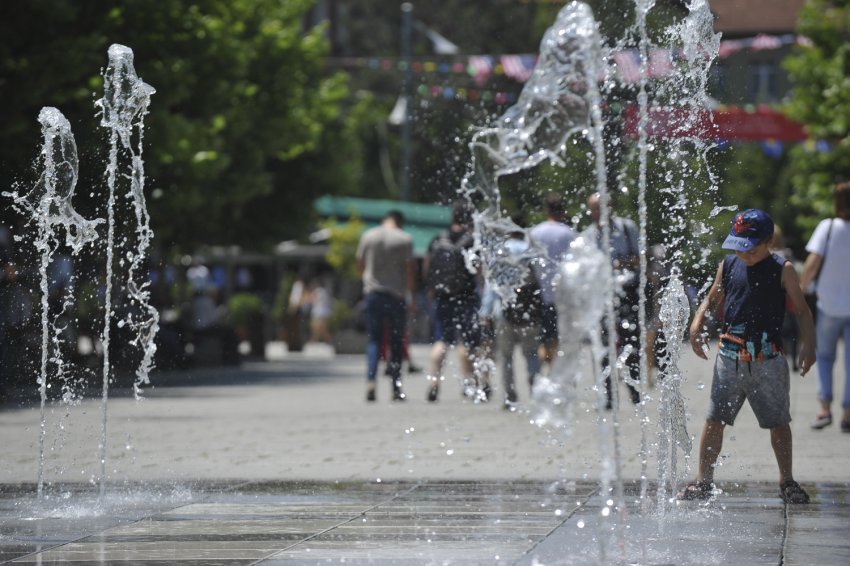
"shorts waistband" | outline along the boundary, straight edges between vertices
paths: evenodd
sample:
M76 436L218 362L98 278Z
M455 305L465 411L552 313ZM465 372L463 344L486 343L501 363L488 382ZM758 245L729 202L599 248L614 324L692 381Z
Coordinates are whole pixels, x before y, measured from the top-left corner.
M742 337L728 333L720 334L719 353L725 357L747 362L759 362L775 358L783 353L781 344L770 342L763 342L760 348L756 349L756 343L752 341L746 340Z

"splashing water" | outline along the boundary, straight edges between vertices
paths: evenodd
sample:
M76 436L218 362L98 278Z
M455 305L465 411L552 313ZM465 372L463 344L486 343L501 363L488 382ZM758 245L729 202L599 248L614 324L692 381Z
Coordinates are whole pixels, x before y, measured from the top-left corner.
M95 103L101 112L101 126L110 131L110 146L106 174L108 190L107 217L108 228L107 241L105 310L103 336L103 422L100 450L101 474L101 494L104 488L107 445L107 405L111 370L109 358L111 320L113 316L112 289L116 223L115 219L117 182L119 178L119 157L125 153L130 163L128 198L132 205L136 218L135 233L138 241L137 250L127 252L126 286L130 306L135 308L118 325L128 324L136 336L131 342L142 349L142 360L136 372L134 391L138 399L141 385L148 383L156 347L154 341L158 328L158 313L149 303L148 281L139 282L140 273L152 236L144 195L144 169L142 157L144 125L143 120L155 89L141 80L136 74L133 63L133 51L125 46L113 43L108 50L109 63L104 73L104 96Z
M663 358L662 389L659 405L659 497L676 482L676 459L679 448L689 454L691 443L685 427L685 406L679 388L684 377L678 367L683 333L689 312L678 265L693 237L705 233L687 223L697 206L710 218L719 211L711 200L717 193L717 183L707 157L714 146L699 139L697 125L705 123L710 100L707 95L708 71L719 51L719 34L715 34L707 0L690 0L686 17L662 31L663 46L654 44L647 31L647 17L656 4L656 0L634 0L635 21L615 49L632 49L640 60L640 76L636 91L636 143L631 157L637 161L640 266L639 289L646 289L648 202L650 183L656 200L665 207L664 245L674 253L667 259L672 266L662 297L662 324L669 343ZM459 192L471 202L484 203L475 214L475 254L481 258L486 281L507 301L535 263L547 269L545 253L533 243L519 259L503 251L506 234L519 230L511 221L501 217L499 178L548 162L569 168L565 150L569 138L580 137L591 143L600 203L601 250L610 250L610 204L603 133L602 101L619 89L610 65L614 53L603 44L590 7L580 2L570 2L561 11L541 42L538 64L515 105L491 125L472 134L470 167ZM580 371L577 364L584 336L590 338L597 368L606 354L600 338L600 320L606 320L609 336L615 336L614 295L619 284L611 268L610 253L593 255L594 243L577 242L566 257L558 259L557 307L559 312L560 353L549 375L536 382L533 394L533 423L555 427L569 435ZM609 428L600 423L601 479L603 494L611 493L610 482L617 481L615 509L624 512L616 413ZM640 376L623 379L638 390L644 400L638 407L641 430L641 500L646 499L648 450L646 438L647 357L641 356ZM650 77L649 56L665 53L676 72ZM646 296L642 291L638 308L641 351L646 351ZM666 119L667 129L659 135L648 127L656 113ZM606 375L601 371L595 380L602 405ZM609 340L607 358L617 360L615 340ZM602 542L599 554L603 563L610 549ZM650 160L659 181L648 181ZM707 178L707 186L699 187L696 178ZM618 405L614 386L614 407Z
M101 126L110 129L110 157L106 172L109 185L110 200L114 201L115 182L118 169L119 141L120 148L127 152L130 162L129 184L127 196L131 203L135 217L136 249L126 252L128 261L126 283L131 304L137 307L137 312L130 312L124 322L129 324L135 336L131 343L141 349L144 356L136 372L134 391L137 397L141 394L141 386L149 382L149 373L153 366L153 359L156 349L154 338L158 330L159 313L150 305L149 281L143 279L141 271L153 236L144 193L144 163L142 157L143 150L144 118L155 89L141 80L134 71L132 49L114 43L109 49L109 65L104 75L104 97L95 103L102 112ZM112 207L111 229L114 238L114 211ZM134 133L136 138L135 147L133 141ZM111 269L111 261L106 268Z
M588 5L573 1L560 11L554 24L546 31L540 45L538 61L517 102L497 122L495 126L483 129L474 135L470 145L472 156L472 171L463 182L463 190L480 192L488 202L490 211L497 214L499 201L498 178L535 166L547 159L562 166L566 164L559 156L567 140L575 134L586 131L590 126L592 108L588 100L588 90L595 88L601 44L596 24Z
M678 268L674 268L661 298L660 319L662 323L662 331L666 339L666 347L660 359L659 383L661 390L661 398L659 402L658 459L658 487L657 496L658 508L663 510L667 506L668 493L673 494L680 478L677 477L677 449L681 449L687 455L691 450L691 439L686 428L686 411L685 404L681 391L683 376L678 364L681 357L682 341L690 315L689 303L680 276Z
M146 254L153 236L144 198L143 121L154 89L139 79L134 71L132 50L119 44L109 47L109 65L104 74L105 90L103 98L96 102L102 116L101 125L110 130L110 148L106 174L109 192L106 219L87 220L74 210L72 202L78 177L78 161L76 144L69 122L57 108L44 107L39 114L44 140L41 152L43 171L34 187L26 193L4 192L3 196L12 198L14 208L28 218L27 227L32 227L35 250L40 254L42 344L40 372L37 380L41 398L41 417L38 464L38 498L43 495L47 389L54 380L62 380L62 402L69 404L75 401L77 394L69 377L68 363L63 356L64 337L69 324L73 284L67 286L57 314L52 314L48 304L50 268L73 271L54 257L64 237L64 245L74 256L99 238L98 226L106 221L108 229L106 251L106 292L103 336L103 373L102 432L100 446L100 494L104 495L105 483L108 384L111 378L110 351L110 328L115 314L112 303L113 271L116 224L116 187L125 178L128 184L126 198L134 213L133 237L125 235L121 242L134 242L136 247L121 254L118 264L122 269L121 289L126 290L130 312L117 322L119 327L129 326L134 336L129 342L141 351L141 361L136 371L134 391L138 399L143 384L148 383L156 349L154 339L158 329L158 312L151 306L148 285L143 271ZM119 172L119 160L124 156L129 163L126 174Z
M577 386L583 375L580 360L587 329L596 327L605 310L605 296L596 291L610 274L607 259L594 243L580 237L573 241L568 252L560 264L560 271L556 280L556 298L558 306L559 342L559 354L554 360L552 370L549 375L539 376L535 381L532 393L533 406L532 421L540 426L546 425L561 429L569 436L573 421ZM600 403L604 403L604 385L598 389Z
M543 266L547 260L541 248L533 244L517 261L501 251L507 234L519 230L512 221L500 217L498 177L535 167L545 160L565 166L560 156L568 139L577 134L598 138L601 145L601 129L597 135L591 133L593 128L602 124L598 106L593 103L599 99L597 80L600 72L601 42L597 26L589 7L584 3L573 2L561 9L554 24L546 32L541 42L537 65L515 104L492 127L484 128L474 134L469 146L471 153L471 169L462 182L461 190L471 201L482 196L485 203L484 210L475 214L476 246L472 249L484 259L484 275L505 300L511 299L510 293L521 285L526 276L528 260L533 258ZM597 154L603 161L600 169L604 177L604 147Z
M56 368L56 375L60 377L64 375L65 362L61 345L61 329L51 322L48 299L48 269L59 246L63 232L66 245L75 256L84 246L97 238L96 226L103 220L86 220L73 209L72 200L78 177L78 160L76 144L69 122L57 108L45 107L39 113L38 120L42 126L43 142L41 153L43 171L36 185L26 194L4 192L3 196L12 197L15 209L29 217L28 225L35 225L35 248L40 254L39 270L41 294L41 324L42 334L40 371L37 379L40 395L41 416L39 438L37 489L40 498L43 491L44 461L44 443L46 431L46 421L45 410L49 377L49 359ZM64 311L70 301L67 296L62 301Z

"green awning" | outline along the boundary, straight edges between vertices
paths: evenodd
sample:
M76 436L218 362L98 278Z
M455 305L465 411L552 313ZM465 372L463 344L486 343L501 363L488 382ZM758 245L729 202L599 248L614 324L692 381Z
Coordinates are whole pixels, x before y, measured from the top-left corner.
M333 217L342 222L354 215L362 221L367 229L379 224L389 210L397 209L405 216L406 222L404 228L413 237L414 253L418 256L424 256L430 241L441 231L451 224L451 207L449 206L403 202L383 199L371 199L351 197L340 197L324 196L314 201L314 208L320 216L327 218Z

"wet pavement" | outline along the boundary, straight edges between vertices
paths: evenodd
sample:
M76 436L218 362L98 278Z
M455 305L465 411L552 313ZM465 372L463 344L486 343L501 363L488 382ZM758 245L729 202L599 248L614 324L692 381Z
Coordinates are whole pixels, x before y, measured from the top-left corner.
M739 485L707 502L672 503L660 514L656 508L639 510L639 484L626 484L627 514L605 518L600 512L605 506L595 482L542 483L538 482L294 483L218 484L124 486L99 498L96 487L53 486L41 502L34 500L32 486L4 487L1 502L0 558L15 563L46 564L69 562L84 564L373 564L770 564L774 565L847 564L850 548L847 532L850 495L846 485L829 484L809 486L814 503L786 507L769 486L756 484ZM655 499L651 490L646 501Z
M628 405L615 413L621 430L623 494L601 494L597 412L580 409L571 435L555 434L530 424L526 391L516 412L505 411L498 402L475 405L463 400L452 378L446 379L439 403L426 403L427 384L421 375L406 376L407 403L389 402L389 384L381 382L378 404L365 403L362 356L333 356L318 350L277 361L157 376L144 401L138 403L117 389L109 403L109 479L101 496L96 482L100 405L94 398L73 407L50 405L43 499L36 499L38 406L24 401L2 407L0 418L4 453L0 467L0 562L43 564L324 564L720 564L845 565L850 563L850 434L842 434L836 425L819 432L807 428L816 408L813 376L792 379L796 477L813 497L809 505L786 506L779 498L767 432L759 430L746 406L737 425L728 430L717 478L720 490L710 502L676 503L656 495L653 480L641 500L638 414ZM689 402L689 433L697 436L705 404L710 367L693 358L682 361L689 380L683 391ZM414 359L424 364L428 350L414 347ZM594 393L588 385L579 401L589 405ZM681 459L680 477L689 478L688 459ZM650 391L647 416L653 422L656 412ZM655 477L655 461L649 464L648 477ZM650 446L657 434L650 426Z

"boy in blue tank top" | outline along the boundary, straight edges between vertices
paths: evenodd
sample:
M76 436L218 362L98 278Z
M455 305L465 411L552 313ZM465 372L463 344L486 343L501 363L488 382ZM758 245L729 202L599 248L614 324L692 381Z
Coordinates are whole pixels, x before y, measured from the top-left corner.
M792 477L792 436L790 426L790 383L788 366L781 348L781 329L786 306L786 294L799 323L801 344L798 363L804 376L815 361L815 336L812 316L800 288L798 275L790 262L770 252L775 225L768 214L758 209L749 209L733 217L731 230L722 247L736 252L723 260L706 298L697 310L690 327L690 339L693 350L700 358L707 359L706 319L722 308L723 323L712 383L710 407L701 438L698 477L676 496L681 500L708 499L713 495L714 464L721 450L725 425L732 425L745 400L749 401L761 428L769 429L772 447L779 467L780 497L787 503L808 503L810 497Z

